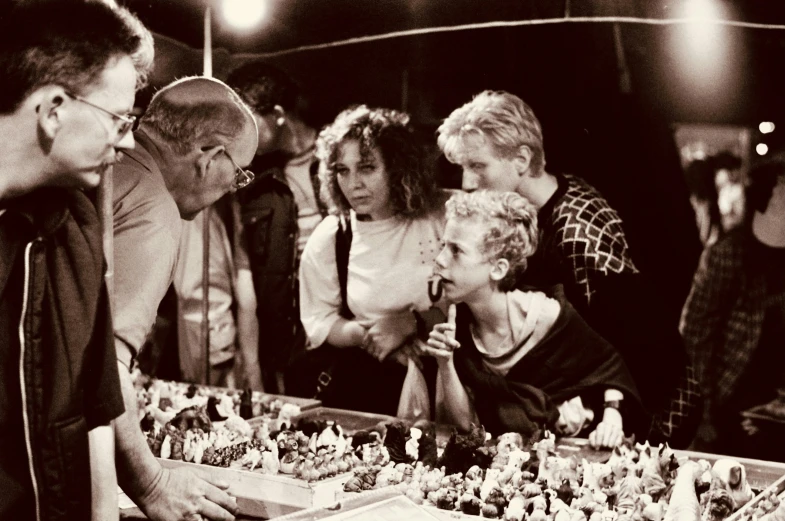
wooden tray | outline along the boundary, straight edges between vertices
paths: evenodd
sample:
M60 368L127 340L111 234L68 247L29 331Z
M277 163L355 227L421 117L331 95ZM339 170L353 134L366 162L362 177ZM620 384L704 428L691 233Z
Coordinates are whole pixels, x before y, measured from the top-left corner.
M331 420L342 427L343 431L346 435L351 435L360 430L368 430L373 428L380 423L392 421L397 421L397 418L385 415L354 411L324 407L317 407L306 410L299 415L291 417L294 425L300 420L306 419L315 420Z
M713 465L715 461L725 458L730 458L745 466L747 479L752 487L759 490L765 489L785 475L785 463L767 461L684 450L673 450L679 459L686 457L693 460L705 459ZM610 456L610 450L594 450L588 444L588 440L579 438L563 438L557 442L557 449L561 455L568 456L573 454L580 458L584 457L589 461L606 461Z
M785 475L780 478L756 496L748 503L725 520L726 521L742 521L752 509L754 509L761 500L769 495L772 491L779 496L785 491Z
M256 517L271 518L291 513L306 508L321 507L333 504L344 497L343 486L353 476L351 472L311 483L283 475L268 475L249 471L157 458L164 468L178 468L183 467L194 470L199 474L211 476L222 480L229 484L229 493L236 497L241 514Z

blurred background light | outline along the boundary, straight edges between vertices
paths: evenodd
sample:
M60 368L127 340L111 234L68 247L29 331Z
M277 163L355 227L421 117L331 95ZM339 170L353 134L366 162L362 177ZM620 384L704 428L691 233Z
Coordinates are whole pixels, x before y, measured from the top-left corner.
M227 22L237 29L248 29L253 27L259 23L264 17L267 10L267 0L222 0L222 6L223 16Z
M763 155L767 154L769 148L768 147L765 143L759 143L756 147L756 151L759 155L763 156Z
M759 126L759 129L761 133L766 134L773 132L775 130L775 126L773 122L761 122Z

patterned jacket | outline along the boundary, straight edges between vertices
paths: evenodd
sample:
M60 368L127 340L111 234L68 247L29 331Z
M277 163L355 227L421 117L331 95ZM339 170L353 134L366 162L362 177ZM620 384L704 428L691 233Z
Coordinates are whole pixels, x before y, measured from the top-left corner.
M748 228L744 227L732 232L704 250L688 297L683 310L680 329L686 345L693 357L705 399L713 399L712 408L720 407L732 393L739 378L746 368L753 352L757 348L763 324L766 289L762 271L754 269L751 259L745 255L752 237Z
M629 255L621 218L597 190L582 179L572 175L564 175L554 195L538 214L541 242L538 248L554 259L559 258L560 280L564 282L569 297L581 297L572 299L573 303L579 310L585 305L590 305L592 296L596 291L596 280L612 274L639 273Z
M636 381L645 406L655 415L671 409L675 391L681 384L688 366L686 354L676 324L664 324L656 302L656 292L639 272L631 258L620 216L597 190L580 178L572 175L557 175L558 189L538 213L540 243L527 268L519 280L518 286L550 287L563 283L566 297L591 327L618 349Z

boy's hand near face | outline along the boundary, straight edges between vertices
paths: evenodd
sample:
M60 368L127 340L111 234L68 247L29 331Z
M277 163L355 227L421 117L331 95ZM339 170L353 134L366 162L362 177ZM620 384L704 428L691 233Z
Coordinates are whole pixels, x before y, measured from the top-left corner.
M430 334L427 344L426 353L434 357L440 365L444 363L452 360L454 350L460 348L460 343L455 338L455 313L456 315L455 306L454 304L449 307L448 314L448 320L446 323L436 324Z

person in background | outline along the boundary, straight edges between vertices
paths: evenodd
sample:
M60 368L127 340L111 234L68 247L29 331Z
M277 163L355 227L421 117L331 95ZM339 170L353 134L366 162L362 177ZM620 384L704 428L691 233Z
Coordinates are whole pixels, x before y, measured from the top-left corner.
M192 221L184 221L178 260L175 269L174 286L177 296L177 336L181 377L183 381L224 387L262 390L261 376L257 353L259 334L255 310L255 298L247 257L237 235L239 216L233 194L228 194L210 207L210 212L201 211ZM209 307L209 353L210 365L209 380L206 379L202 325L203 230L205 216L209 212L209 268L210 272ZM244 353L252 353L251 360L244 360Z
M499 191L513 191L527 198L537 208L540 244L518 281L518 288L546 288L562 283L568 300L594 330L618 349L635 380L644 405L655 416L648 438L654 443L669 440L672 445L686 445L693 436L699 390L675 323L672 327L658 319L656 293L632 262L620 217L599 192L579 177L546 172L541 125L531 108L515 95L501 91L485 91L451 113L438 129L438 144L447 159L463 168L463 190L470 191L484 188Z
M480 423L492 433L516 432L531 435L543 426L565 436L587 436L593 447L615 447L623 442L624 432L640 434L641 419L646 417L640 404L635 384L618 352L587 325L565 298L559 286L549 295L539 291L523 291L515 289L516 278L526 269L527 259L536 251L538 235L536 211L526 199L513 192L478 191L471 193L455 193L447 203L447 222L444 234L444 247L436 259L436 275L441 279L445 297L449 302L458 304L455 323L437 324L431 333L425 352L438 360L441 391L448 422L469 430L471 423Z
M112 326L105 282L101 222L90 196L124 151L135 146L130 131L136 89L143 86L152 64L152 37L128 11L99 2L43 1L22 3L9 10L0 21L0 189L0 448L0 520L109 520L119 518L112 421L124 411L112 341Z
M251 61L234 70L227 81L252 108L259 128L259 144L252 168L258 175L257 181L239 196L241 220L240 243L246 250L256 298L254 302L259 328L263 333L259 339L257 365L261 365L265 391L282 394L286 392L285 380L297 383L299 376L296 372L286 376L305 349L305 335L300 322L297 272L302 251L312 232L327 214L327 209L319 197L318 162L314 153L318 125L311 113L308 101L297 84L283 71L265 62ZM248 353L244 358L250 365L256 353Z
M743 197L739 199L740 182L730 180L736 177L730 174L738 172L741 165L739 158L726 152L702 159L693 160L685 169L685 176L690 193L690 202L694 210L700 238L705 247L715 243L725 232L739 224L740 218L739 212L743 213ZM721 211L720 196L722 191L722 207L725 211Z
M746 197L751 215L746 224L727 233L714 244L705 249L695 275L692 288L684 307L680 328L686 344L696 363L696 370L704 395L702 422L693 446L697 450L740 455L743 439L741 411L773 399L777 388L785 385L785 352L782 348L785 335L785 153L774 153L771 160L754 168L749 175L750 182Z
M314 353L328 353L327 360L341 360L331 375L324 401L326 406L395 415L410 356L414 356L409 341L418 330L414 311L423 312L431 308L427 287L434 259L439 250L443 225L443 194L437 189L407 115L396 111L359 106L344 111L319 134L316 153L322 162L322 195L331 205L334 213L317 226L306 245L300 264L300 297L302 322ZM345 291L340 280L336 245L349 229L351 234L344 261ZM315 379L302 384L311 385L311 396L316 383Z
M153 325L159 304L172 281L179 250L183 219L190 219L228 193L245 186L254 178L245 168L250 164L257 146L256 124L250 110L231 88L217 79L192 77L172 82L154 95L135 135L136 149L127 152L115 168L113 201L114 219L115 296L114 307L115 337L121 384L127 412L116 421L118 453L121 464L118 475L123 489L148 517L155 520L192 519L201 516L209 519L228 520L236 508L235 502L223 489L227 486L218 480L204 481L187 469L165 470L152 455L139 425L136 394L129 373L136 355Z

